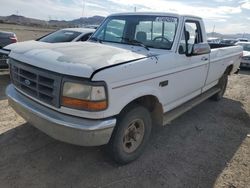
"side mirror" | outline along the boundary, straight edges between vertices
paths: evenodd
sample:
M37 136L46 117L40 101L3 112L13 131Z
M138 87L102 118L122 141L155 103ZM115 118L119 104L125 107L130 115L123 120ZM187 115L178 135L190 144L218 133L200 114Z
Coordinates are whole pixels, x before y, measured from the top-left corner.
M210 45L207 43L200 43L198 44L194 44L193 46L192 55L201 55L210 53L211 51Z

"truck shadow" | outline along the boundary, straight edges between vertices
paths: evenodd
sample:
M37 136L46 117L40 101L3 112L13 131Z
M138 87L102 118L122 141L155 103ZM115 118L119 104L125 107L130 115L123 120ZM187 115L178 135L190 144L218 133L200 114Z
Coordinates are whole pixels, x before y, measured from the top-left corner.
M149 144L141 158L134 162L125 166L119 166L115 164L109 159L104 151L104 147L94 147L90 148L74 146L57 141L49 137L26 123L14 129L8 131L0 135L0 180L3 187L111 187L213 187L218 177L223 171L249 133L250 127L250 118L240 102L225 98L219 103L207 101L188 112L168 126L163 128L158 127L153 130L151 139Z

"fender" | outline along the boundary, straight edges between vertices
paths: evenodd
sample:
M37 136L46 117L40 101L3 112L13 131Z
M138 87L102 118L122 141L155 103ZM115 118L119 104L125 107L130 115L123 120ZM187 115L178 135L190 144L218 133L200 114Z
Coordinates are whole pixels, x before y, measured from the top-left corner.
M111 92L113 97L113 100L111 101L116 101L116 103L112 103L112 110L115 114L119 114L128 104L137 99L146 96L153 96L158 99L159 103L161 103L162 105L163 98L160 91L156 88L145 85L146 86L137 87L133 86L133 89L128 88L129 92L123 93L122 97L117 94L121 92L114 92L114 88ZM123 89L124 91L124 88Z

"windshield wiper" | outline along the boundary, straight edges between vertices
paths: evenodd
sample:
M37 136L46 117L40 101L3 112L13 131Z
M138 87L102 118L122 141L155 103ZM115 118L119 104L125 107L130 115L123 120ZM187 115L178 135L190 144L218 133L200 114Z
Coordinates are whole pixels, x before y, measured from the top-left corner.
M97 42L102 43L102 40L96 37L92 37L88 40L91 40Z
M141 42L137 40L133 39L131 39L124 37L116 37L119 38L127 42L129 43L127 44L131 44L138 45L144 48L149 51L150 49L145 45Z

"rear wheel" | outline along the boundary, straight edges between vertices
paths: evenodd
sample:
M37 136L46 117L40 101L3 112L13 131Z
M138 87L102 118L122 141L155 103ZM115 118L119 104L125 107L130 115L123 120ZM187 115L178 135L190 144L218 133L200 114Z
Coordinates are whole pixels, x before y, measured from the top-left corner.
M135 160L140 156L144 149L149 139L152 125L151 118L149 111L145 108L141 106L133 106L129 110L125 110L125 112L120 115L120 118L118 118L118 123L114 131L111 139L109 145L109 151L111 155L115 161L121 164L126 164Z
M225 72L219 81L218 85L216 86L220 88L220 91L210 98L215 101L220 101L223 97L227 87L228 81L228 74L226 73Z

